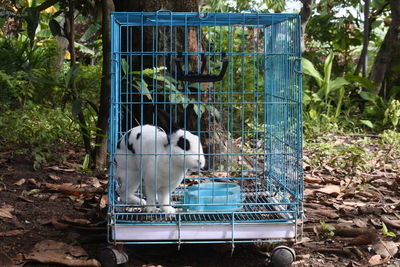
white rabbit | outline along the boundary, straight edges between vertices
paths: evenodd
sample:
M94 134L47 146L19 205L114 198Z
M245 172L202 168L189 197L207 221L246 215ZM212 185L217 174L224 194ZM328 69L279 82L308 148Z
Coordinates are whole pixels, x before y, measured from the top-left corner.
M121 139L118 144L115 154L115 159L116 167L115 176L120 182L119 194L122 202L135 204L146 205L146 212L157 212L156 200L164 213L175 213L176 211L170 204L171 193L178 187L188 170L199 170L205 166L205 160L202 146L200 142L199 137L181 128L176 123L170 123L170 118L169 114L162 110L158 110L158 116L161 128L153 125L143 125L135 127L128 131ZM135 195L140 185L143 185L146 201ZM170 124L172 127L170 131Z

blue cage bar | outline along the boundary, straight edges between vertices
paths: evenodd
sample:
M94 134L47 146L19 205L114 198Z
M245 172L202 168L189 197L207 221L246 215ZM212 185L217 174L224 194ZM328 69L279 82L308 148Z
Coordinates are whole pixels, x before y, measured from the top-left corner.
M111 13L112 80L109 140L110 166L108 228L110 241L117 243L143 244L162 243L223 243L271 241L297 237L301 232L303 189L302 148L301 28L298 14L222 13L185 13L165 11L152 12ZM183 119L185 129L200 137L206 161L205 167L186 174L181 183L170 196L170 203L178 212L171 214L161 212L147 213L144 205L121 202L120 198L119 183L115 176L115 160L118 143L127 131L135 126L148 124L157 125L157 117L153 114L155 105L167 111L177 121ZM238 197L234 198L222 193L222 201L217 204L217 186L221 183L234 183ZM204 182L209 186L207 200L202 202L195 199L204 193L199 189ZM137 195L143 197L143 184L138 187Z

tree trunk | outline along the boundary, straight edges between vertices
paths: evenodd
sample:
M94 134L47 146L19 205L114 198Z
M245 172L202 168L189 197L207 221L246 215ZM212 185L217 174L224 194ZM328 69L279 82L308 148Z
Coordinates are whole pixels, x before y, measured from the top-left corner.
M369 38L371 33L372 27L372 23L375 22L377 17L382 14L389 2L385 2L379 9L374 12L369 16L368 14L368 17L364 16L364 39L362 51L353 75L357 76L361 70L362 68L363 70L363 77L366 77L367 74L368 64L367 60L368 56L368 50ZM365 8L365 14L370 12L366 12L367 8ZM366 1L365 3L370 0L365 0ZM368 22L367 24L365 23Z
M75 66L76 62L75 47L74 43L75 33L75 16L74 18L75 10L75 0L69 0L68 13L68 18L70 27L68 36L69 42L69 50L71 57L70 64L71 68ZM82 104L76 105L78 109L77 114L78 121L80 125L80 129L85 148L86 154L91 155L92 149L91 151L90 135L82 109ZM74 102L79 101L77 90L75 83L76 82L72 82L71 86L72 96Z
M357 66L355 70L354 75L358 75L358 74L362 68L362 76L365 77L367 76L368 58L368 49L370 30L371 25L369 21L369 1L371 0L363 0L365 1L364 6L364 23L363 42L363 46L362 50Z
M390 78L390 69L396 58L400 56L400 0L390 0L391 10L391 16L392 20L383 42L376 57L370 73L369 78L373 83L378 93L382 95L384 90L382 90L385 79Z
M240 157L232 154L239 154L241 147L234 143L234 139L229 139L223 124L212 114L208 111L205 111L200 118L200 125L202 132L209 128L214 130L202 134L201 138L205 154L213 155L206 158L207 166L210 169L215 169L219 166L224 165L226 169L228 165L234 165L240 163ZM115 5L116 11L139 11L141 12L163 10L168 10L176 12L199 12L199 0L184 1L164 0L155 1L147 0L145 1L115 1ZM136 42L143 42L143 49L149 51L153 49L158 49L161 51L169 51L169 47L160 47L163 45L169 45L169 39L168 29L165 35L160 30L158 40L159 47L155 47L153 42L154 32L148 31L143 33L143 40L133 37L142 35L139 28L137 32L122 34L122 38L125 34L128 40L122 40L122 46L126 44L135 50L141 48L141 44ZM198 29L189 27L186 35L183 29L178 27L176 34L177 41L176 46L176 51L184 51L183 45L186 37L188 44L187 51L199 53L203 51L203 40L198 40ZM140 63L140 56L133 60L132 68L136 70L143 68L150 68L154 67L154 59L150 58L144 60ZM213 89L213 84L202 83L203 89L200 102L205 103L212 102L210 94ZM189 116L186 116L186 126L188 130L194 131L198 130L197 125L197 119ZM191 71L196 71L199 59L197 55L189 56L189 62ZM133 117L140 118L139 108L133 107ZM144 117L151 112L144 110ZM149 123L145 117L143 123ZM194 116L194 112L186 111ZM122 116L127 118L127 113ZM157 60L161 63L164 60ZM205 73L209 72L206 68ZM122 47L123 52L125 47ZM308 1L313 2L313 0Z
M305 44L304 40L305 34L305 30L308 22L312 14L312 7L314 3L314 0L301 0L301 1L303 5L300 11L301 22L302 36L302 52L306 51L305 50Z
M169 31L168 27L159 29L158 33L152 32L153 31L146 28L142 34L140 27L134 27L131 29L122 29L121 36L121 51L127 52L138 51L142 50L147 52L155 50L164 51L169 51L170 40L168 40L169 36ZM176 12L180 11L185 12L197 12L199 9L199 0L182 1L166 0L142 0L136 1L122 0L114 0L115 10L121 12L154 12L160 10L167 10ZM137 106L127 108L121 107L122 116L121 130L124 132L139 124L148 124L154 123L152 120L152 103L146 98L142 100L149 102L142 106L143 110ZM130 70L139 70L156 67L154 62L158 62L158 65L163 64L165 57L156 60L149 56L143 57L137 56L124 58L130 65ZM121 102L139 102L141 99L139 95L123 94L121 97ZM183 43L184 31L176 33L178 46ZM189 39L189 48L192 42L196 44L196 52L197 50L197 37ZM158 46L154 43L155 34L158 34L158 42ZM189 28L189 36L190 34L192 30ZM163 33L164 29L168 33ZM141 38L136 38L139 36L144 36ZM129 114L125 111L129 110Z
M99 170L104 169L107 165L107 144L108 122L110 103L110 72L111 56L110 52L111 48L110 33L110 11L114 10L113 2L110 0L102 0L102 32L103 54L102 77L101 81L100 102L98 118L97 125L96 141L96 145L94 153L94 160L95 168Z

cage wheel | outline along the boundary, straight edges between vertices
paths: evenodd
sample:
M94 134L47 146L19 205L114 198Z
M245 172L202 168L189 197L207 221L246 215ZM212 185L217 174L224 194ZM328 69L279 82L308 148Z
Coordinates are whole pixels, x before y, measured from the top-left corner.
M295 252L292 248L285 246L278 246L273 249L271 259L272 266L277 267L282 267L291 266L291 265L295 259Z
M114 247L110 245L101 245L97 250L96 257L99 262L100 262L102 267L115 267L128 261L128 256L123 250L119 250Z

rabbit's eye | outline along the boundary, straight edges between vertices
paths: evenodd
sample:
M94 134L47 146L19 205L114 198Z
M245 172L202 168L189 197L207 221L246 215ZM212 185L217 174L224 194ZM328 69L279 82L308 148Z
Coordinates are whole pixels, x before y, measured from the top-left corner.
M190 150L190 142L186 139L181 136L178 141L177 146L181 148L181 149L186 151Z

